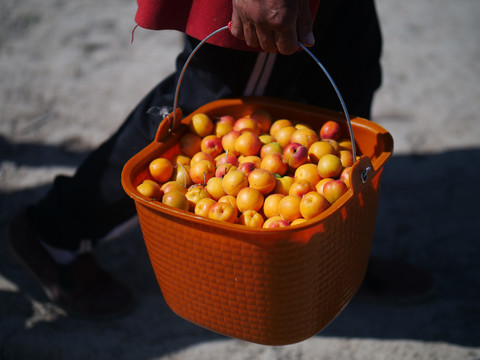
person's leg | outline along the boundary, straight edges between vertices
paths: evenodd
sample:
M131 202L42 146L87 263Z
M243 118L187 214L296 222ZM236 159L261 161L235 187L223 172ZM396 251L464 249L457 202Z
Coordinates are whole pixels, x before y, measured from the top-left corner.
M381 77L380 59L381 51L381 33L373 1L331 0L322 0L314 27L316 42L314 47L309 50L319 59L333 79L346 103L347 109L351 115L370 118L371 112L371 106L374 94L380 85ZM306 52L301 51L291 56L278 56L266 94L312 105L340 111L342 110L338 97L328 79L320 68Z
M57 177L50 191L30 212L34 230L50 245L64 249L76 250L83 239L95 240L104 236L113 228L135 214L134 203L123 190L120 181L122 168L128 160L153 140L161 117L147 113L151 107L172 107L178 73L187 57L198 42L188 37L184 51L179 57L177 73L167 78L148 94L132 112L125 122L115 134L87 157L72 177L62 176ZM245 74L252 65L256 54L230 51L205 44L197 53L186 70L179 93L179 107L187 114L205 103L224 97L241 95L247 78ZM231 71L232 67L239 70L235 72Z
M184 51L179 56L177 62L177 72L163 81L144 98L114 135L90 154L71 177L59 176L46 196L37 203L21 213L10 224L10 232L7 244L13 255L33 276L40 284L49 298L67 309L85 316L104 317L120 314L132 306L132 298L128 289L112 277L99 266L90 252L78 253L83 239L95 241L135 214L134 202L125 193L121 185L121 172L124 165L130 158L153 140L161 118L147 113L151 107L172 107L178 72L198 41L187 37ZM179 106L186 114L207 102L223 97L241 95L257 54L227 50L205 44L191 62L183 80L179 98ZM237 68L235 72L231 71L232 67Z
M115 134L89 155L78 168L73 176L58 176L46 196L29 209L33 228L47 244L62 249L77 250L84 239L95 240L102 237L115 227L135 214L134 202L123 191L120 181L121 172L124 164L132 156L153 140L160 118L146 113L151 104L164 105L169 105L172 101L167 97L172 93L173 79L169 77L143 99Z

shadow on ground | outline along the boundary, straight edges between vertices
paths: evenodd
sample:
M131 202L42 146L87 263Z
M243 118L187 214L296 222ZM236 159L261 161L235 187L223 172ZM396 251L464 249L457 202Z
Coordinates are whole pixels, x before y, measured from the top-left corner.
M0 176L9 176L6 174L12 166L17 170L23 167L27 169L26 173L28 173L28 169L46 169L55 167L74 168L88 155L88 149L80 149L79 141L73 139L65 140L63 144L59 146L42 144L43 143L13 143L0 134L0 164L4 165ZM0 226L5 226L11 216L26 204L34 202L42 196L49 188L51 184L43 184L28 188L23 188L17 191L8 191L0 188ZM33 176L25 174L20 176Z
M394 156L386 166L382 183L382 194L377 219L376 233L372 253L379 256L402 259L424 267L433 274L437 287L436 297L428 302L414 306L402 307L370 305L353 302L322 334L326 335L396 339L414 339L426 341L444 341L461 345L480 346L480 265L478 261L480 252L477 222L480 217L480 196L477 189L480 178L480 170L475 164L480 163L480 149L470 149L444 152L434 155Z
M353 301L338 318L317 336L412 340L444 342L465 346L480 346L480 273L477 223L480 215L480 197L478 191L480 180L480 149L464 149L429 155L408 155L394 156L386 166L382 183L382 193L372 254L377 256L398 258L424 267L434 275L438 289L436 297L424 303L403 307L369 304ZM129 285L138 298L138 306L129 316L107 322L88 322L67 316L58 308L49 303L31 279L16 266L4 250L0 250L0 277L5 278L6 290L0 290L0 358L29 358L28 354L35 354L37 359L50 358L125 358L146 359L160 356L202 342L225 338L184 321L170 311L163 301L146 253L138 226L134 226L116 239L100 245L96 254L101 263ZM43 187L10 193L0 193L2 237L6 236L6 223L10 214L4 206L20 207L45 192ZM83 158L84 154L70 156L71 164Z

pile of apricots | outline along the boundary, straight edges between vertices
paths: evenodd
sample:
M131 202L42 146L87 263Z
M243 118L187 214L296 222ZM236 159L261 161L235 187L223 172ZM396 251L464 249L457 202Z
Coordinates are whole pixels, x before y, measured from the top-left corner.
M202 217L257 228L271 228L293 226L314 218L322 213L349 190L352 166L354 161L351 142L337 122L330 120L322 124L319 131L309 125L288 119L274 119L267 111L258 110L237 119L229 115L212 118L206 114L198 113L192 116L188 131L182 137L179 144L181 153L170 159L159 157L149 163L148 178L137 186L138 192L152 201L158 201L166 205L191 212Z

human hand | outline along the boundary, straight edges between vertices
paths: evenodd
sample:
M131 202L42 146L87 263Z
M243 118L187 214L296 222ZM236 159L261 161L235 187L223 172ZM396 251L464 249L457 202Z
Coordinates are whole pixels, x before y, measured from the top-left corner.
M279 52L286 55L294 53L298 48L298 41L307 46L313 46L314 42L314 37L312 31L313 23L309 7L309 0L232 0L233 9L231 27L231 31L234 36L246 42L250 47L260 47L267 52Z

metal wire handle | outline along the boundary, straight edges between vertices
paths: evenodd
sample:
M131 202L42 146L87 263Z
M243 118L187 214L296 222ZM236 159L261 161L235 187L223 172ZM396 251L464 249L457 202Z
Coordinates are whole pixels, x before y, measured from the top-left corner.
M340 102L345 116L347 121L350 136L352 144L352 151L353 159L356 159L356 149L355 142L351 120L344 101L338 88L330 75L324 66L306 46L298 42L298 45L304 49L310 57L314 60L324 73L330 82L335 91ZM216 30L203 39L193 50L187 59L183 67L178 80L175 92L173 111L174 115L177 108L178 102L178 98L180 87L184 74L184 73L192 58L201 46L210 38L216 34L222 31L229 29L229 25L223 27ZM173 121L172 124L173 127Z

